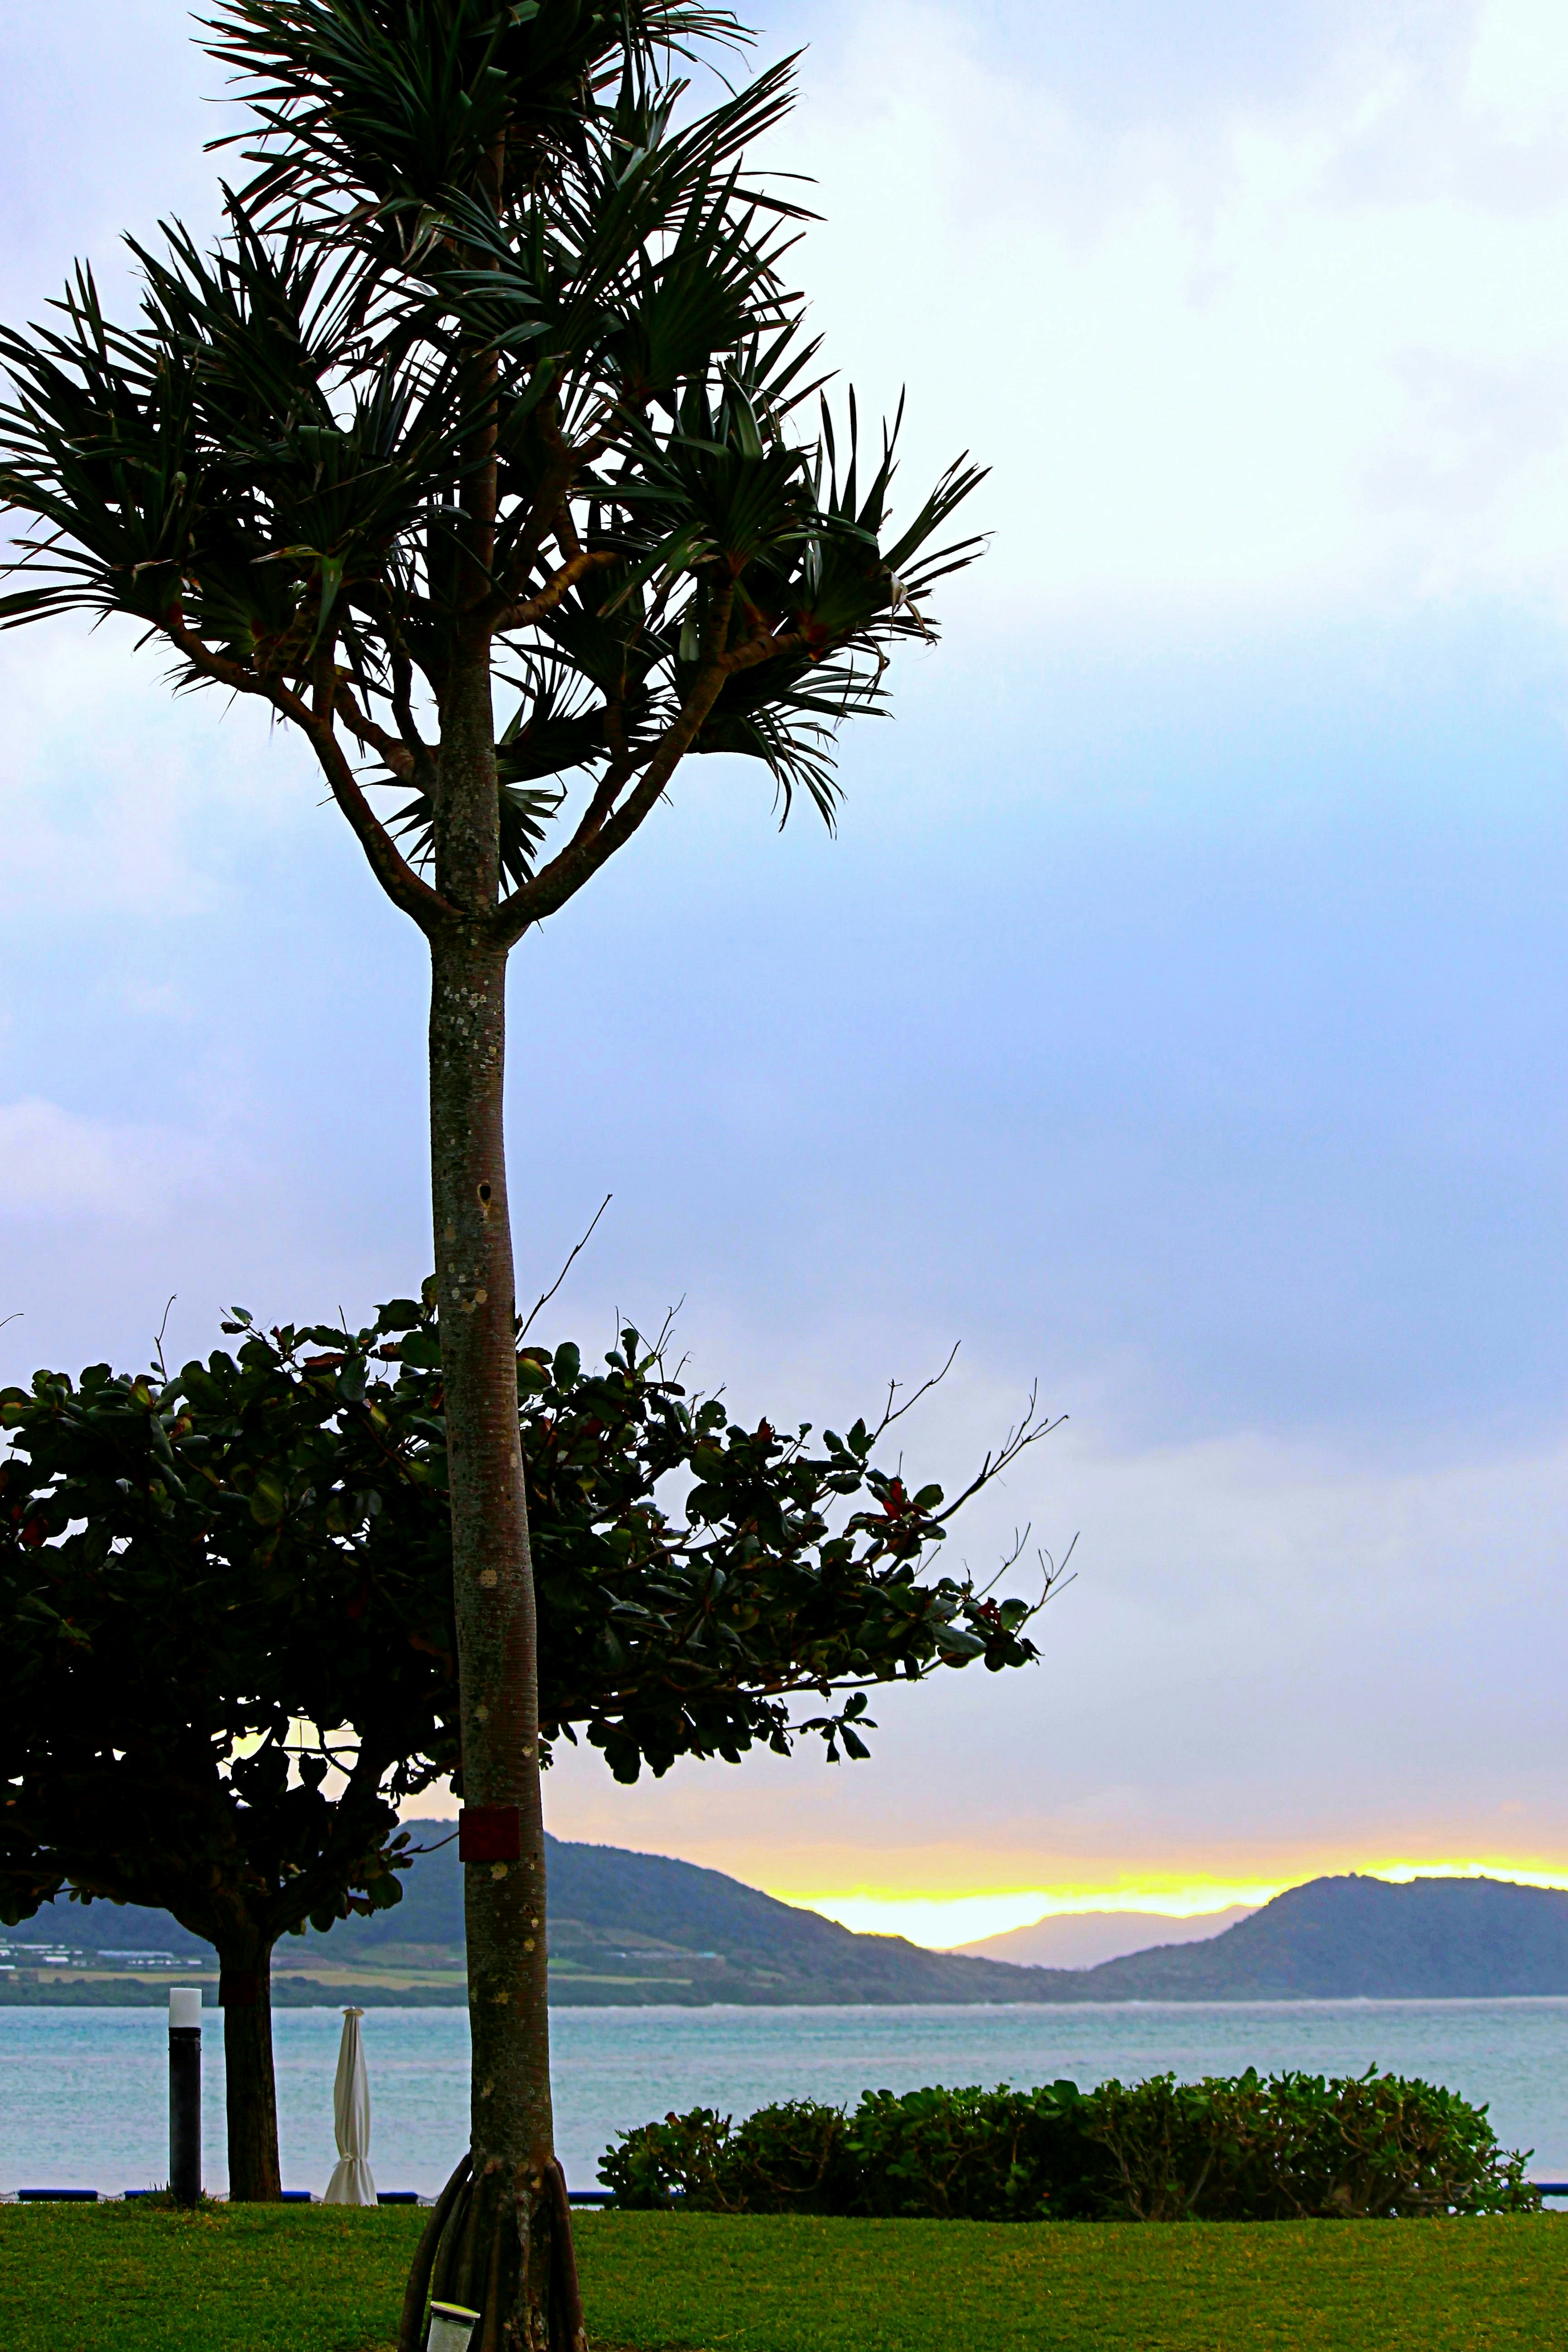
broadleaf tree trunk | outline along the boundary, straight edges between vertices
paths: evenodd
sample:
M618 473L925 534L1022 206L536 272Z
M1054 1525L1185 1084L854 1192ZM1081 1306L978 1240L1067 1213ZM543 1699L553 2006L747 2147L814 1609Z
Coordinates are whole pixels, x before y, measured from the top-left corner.
M458 917L433 932L429 1045L432 1186L461 1708L462 1834L472 2075L469 2172L436 2210L419 2265L435 2296L482 2311L472 2352L578 2352L584 2342L563 2179L554 2156L549 2063L544 1852L538 1743L536 1622L519 1431L513 1267L503 1137L506 953L483 924ZM457 665L444 698L437 832L437 886L448 904L480 916L495 902L499 814L488 642ZM423 2297L411 2290L403 2343L422 2343Z
M219 2000L223 2019L229 2199L233 2202L279 2201L281 2192L270 2001L271 1941L259 1930L235 1929L223 1935L216 1943L220 1966Z

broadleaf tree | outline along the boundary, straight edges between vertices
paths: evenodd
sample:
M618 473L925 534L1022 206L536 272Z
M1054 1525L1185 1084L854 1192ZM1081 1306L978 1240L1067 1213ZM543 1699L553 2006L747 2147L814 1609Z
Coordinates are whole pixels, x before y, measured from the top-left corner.
M217 0L202 35L247 110L221 236L210 250L173 224L159 247L136 247L142 307L127 323L108 317L90 271L79 266L48 323L0 333L12 393L0 414L0 497L26 518L0 617L15 625L68 611L128 618L173 658L177 684L256 698L308 745L383 890L424 934L431 961L428 1079L433 1218L442 1320L466 1816L463 1833L473 2051L471 2179L453 2184L453 2239L485 2305L479 2345L571 2343L580 2333L550 2120L534 1598L516 1431L512 1242L501 1130L508 953L633 839L690 754L740 753L832 816L834 730L880 702L889 648L931 629L930 591L976 548L942 536L977 477L958 463L900 525L889 518L894 432L863 456L854 414L811 422L818 358L785 269L798 219L789 189L748 161L792 101L787 63L705 101L691 74L734 58L745 37L730 15L687 0Z
M231 2193L277 2195L279 2178L268 1982L280 1936L397 1902L407 1847L396 1809L461 1766L440 1329L424 1301L400 1301L362 1331L229 1323L239 1344L174 1370L37 1372L29 1388L0 1390L0 1918L13 1925L60 1894L162 1907L216 1947L231 2006L225 2042ZM953 1500L877 1459L899 1406L837 1434L739 1423L721 1398L689 1395L662 1350L627 1328L595 1371L572 1342L520 1354L520 1428L540 1616L542 1749L585 1736L624 1781L687 1756L736 1761L755 1744L786 1754L803 1735L864 1757L868 1689L975 1663L998 1672L1033 1660L1032 1604L934 1569L951 1519L1055 1424L1029 1408Z

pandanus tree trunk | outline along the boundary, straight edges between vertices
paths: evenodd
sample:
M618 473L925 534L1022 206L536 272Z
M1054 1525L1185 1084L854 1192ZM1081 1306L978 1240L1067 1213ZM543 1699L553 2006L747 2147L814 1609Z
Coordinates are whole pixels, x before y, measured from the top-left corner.
M472 2057L470 2148L433 2213L409 2282L400 2352L419 2352L428 2296L480 2311L473 2352L576 2352L585 2343L563 2175L554 2156L547 2017L545 1874L538 1737L536 1621L519 1433L513 1272L503 1136L506 952L481 917L494 904L498 857L498 801L488 644L454 674L444 699L437 842L437 886L447 903L481 916L433 928L429 1061L434 1227L452 1515L454 1589L460 1684L463 1809L460 1822Z
M219 2001L223 2015L229 2198L234 2202L278 2202L281 2193L270 2003L271 1940L260 1929L236 1928L218 1937Z

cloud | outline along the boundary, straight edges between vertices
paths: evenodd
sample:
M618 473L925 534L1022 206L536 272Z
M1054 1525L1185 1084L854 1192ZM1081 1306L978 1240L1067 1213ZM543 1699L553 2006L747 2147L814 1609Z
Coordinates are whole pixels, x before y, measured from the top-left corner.
M307 752L268 724L268 714L211 691L176 698L167 684L168 663L153 646L135 653L137 632L126 622L95 631L73 616L0 639L0 691L7 714L0 785L6 854L0 877L0 906L15 919L125 914L142 919L179 919L215 912L231 897L237 868L274 854L300 833L331 830L315 812L323 793Z
M199 228L216 215L219 160L203 153L205 143L229 125L210 101L223 93L224 73L198 52L191 39L192 17L161 0L50 0L49 6L14 11L7 16L5 73L0 80L0 147L5 154L5 239L0 242L0 314L15 323L57 296L75 256L89 258L111 302L127 263L121 242L126 231L153 236L157 220L176 213Z
M952 1897L1047 1890L1089 1897L1277 1886L1331 1870L1467 1864L1568 1878L1568 1847L1552 1792L1560 1734L1561 1559L1568 1530L1568 1444L1381 1470L1334 1449L1247 1435L1134 1450L1105 1443L1088 1381L1080 1412L952 1542L980 1570L1025 1517L1047 1536L1081 1528L1077 1581L1039 1620L1040 1664L1007 1675L943 1674L921 1689L877 1691L872 1761L826 1770L810 1746L794 1760L679 1766L665 1782L616 1790L595 1758L564 1756L550 1777L550 1823L558 1834L673 1850L790 1896ZM938 1410L942 1426L907 1434L910 1457L952 1475L1012 1402L1005 1384L979 1379Z
M105 1220L139 1220L167 1212L190 1192L209 1188L218 1181L216 1156L206 1140L153 1127L111 1124L76 1114L49 1100L31 1097L0 1105L0 1215L18 1219L41 1219L53 1226L84 1215Z
M868 0L829 57L807 65L807 101L784 142L817 180L827 226L812 234L802 272L835 360L888 405L910 383L911 480L967 443L995 469L977 508L997 534L991 559L952 598L975 627L1178 607L1183 616L1304 612L1485 593L1563 600L1568 578L1568 328L1543 291L1568 274L1568 16L1530 0L1334 22L1335 46L1293 85L1208 89L1208 104L1107 124L1042 26L999 40L971 10Z

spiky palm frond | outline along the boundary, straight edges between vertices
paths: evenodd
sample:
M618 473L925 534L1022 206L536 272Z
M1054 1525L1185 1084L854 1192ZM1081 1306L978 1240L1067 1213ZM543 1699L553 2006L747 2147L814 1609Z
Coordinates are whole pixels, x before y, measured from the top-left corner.
M560 806L563 792L513 782L503 776L499 786L500 862L505 887L515 890L532 877L550 820ZM434 858L435 809L433 794L420 790L386 820L389 831L401 839L410 862L418 868L427 867Z
M578 154L605 89L657 70L656 58L742 47L752 37L730 12L677 0L222 0L203 26L209 54L232 69L263 133L248 197L268 218L289 210L402 223L495 175L526 194Z
M901 640L935 634L926 600L981 544L946 529L982 477L961 459L902 523L891 512L900 419L864 455L855 404L802 433L803 403L822 390L817 343L783 273L795 210L764 192L747 159L792 103L791 59L699 112L683 105L665 52L740 37L725 13L652 0L217 0L208 39L249 86L260 178L228 197L228 232L210 252L174 223L158 248L136 247L143 304L132 328L108 321L89 275L79 272L47 326L0 337L15 393L0 415L0 497L32 517L0 614L11 625L64 608L129 614L174 638L183 678L264 693L289 715L327 712L406 794L392 824L416 863L427 845L441 747L420 740L415 704L438 714L455 644L483 624L523 698L496 746L502 885L515 890L541 871L567 779L586 780L592 839L675 743L762 762L789 811L798 792L832 822L834 738L847 718L880 709L888 653ZM476 560L469 488L483 475L494 525Z

